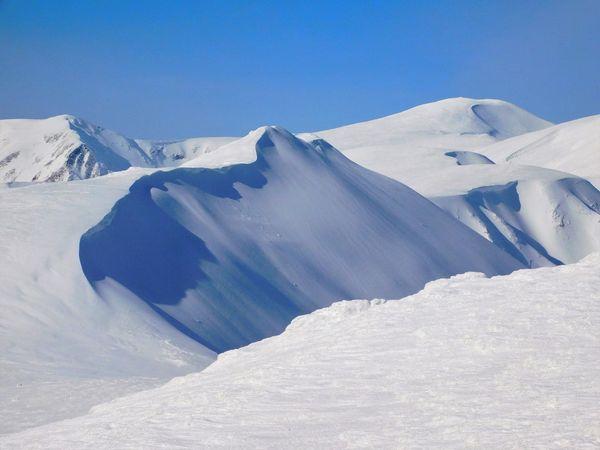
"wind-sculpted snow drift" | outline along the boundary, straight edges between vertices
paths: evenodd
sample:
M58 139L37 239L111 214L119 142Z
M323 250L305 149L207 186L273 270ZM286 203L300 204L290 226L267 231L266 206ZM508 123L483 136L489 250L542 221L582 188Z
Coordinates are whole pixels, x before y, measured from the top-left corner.
M279 333L295 317L345 298L397 298L415 292L430 280L472 270L493 274L507 273L523 265L457 221L424 198L402 184L356 165L324 141L308 144L280 128L266 127L219 149L219 160L244 163L216 169L181 168L168 172L158 172L140 179L99 224L81 237L80 259L86 277L102 296L116 298L123 287L145 301L174 326L218 353Z
M523 167L522 174L532 173L534 177L518 179L518 170L506 170L507 174L517 175L516 179L505 184L485 186L471 189L464 193L430 198L433 202L472 229L478 232L528 266L539 267L576 262L592 252L600 250L600 192L588 181L568 174L542 169Z

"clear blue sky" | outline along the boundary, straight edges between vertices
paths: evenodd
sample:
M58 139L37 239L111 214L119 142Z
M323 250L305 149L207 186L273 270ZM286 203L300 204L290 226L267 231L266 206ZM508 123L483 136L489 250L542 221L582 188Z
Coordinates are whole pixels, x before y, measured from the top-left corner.
M317 130L391 114L428 101L457 96L503 98L550 120L563 121L600 112L600 0L394 1L254 1L0 0L0 118L37 117L70 113L133 137L172 138L202 135L238 135L263 124L279 124L294 131Z

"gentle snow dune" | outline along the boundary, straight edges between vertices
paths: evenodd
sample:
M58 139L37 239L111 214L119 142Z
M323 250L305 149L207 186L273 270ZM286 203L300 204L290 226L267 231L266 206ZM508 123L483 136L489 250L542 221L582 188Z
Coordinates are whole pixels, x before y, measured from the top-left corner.
M203 372L172 380L164 386L94 407L88 415L7 436L0 443L3 448L95 448L420 448L597 448L600 444L600 338L597 325L600 320L600 255L595 254L574 265L515 272L511 275L489 279L480 274L471 273L432 282L416 295L397 301L360 300L341 302L297 319L280 335L225 354Z
M563 123L541 130L521 135L481 149L482 153L491 158L496 162L508 162L532 165L569 172L579 176L592 178L600 180L600 115L595 115Z
M432 203L400 183L356 165L324 141L308 144L279 127L263 127L232 143L196 159L193 164L211 167L240 163L218 169L188 168L156 173L139 179L104 219L81 238L80 255L83 272L103 297L118 302L124 289L143 300L178 329L219 353L281 332L293 318L345 298L400 297L418 291L427 281L471 270L483 271L489 274L507 273L523 265L442 211Z
M327 139L351 159L366 167L401 181L433 201L456 218L527 265L535 267L574 262L592 252L600 251L600 193L590 183L571 174L532 166L493 164L491 150L530 136L545 136L563 125L554 126L504 101L457 98L427 104L384 118L301 136L308 141L321 137ZM596 135L590 128L577 127L570 136L588 142ZM589 160L590 152L581 155L583 161Z
M91 178L112 172L124 170L132 166L141 167L148 167L154 164L136 142L112 131L107 130L70 115L63 115L40 120L20 119L0 120L0 182L66 181Z

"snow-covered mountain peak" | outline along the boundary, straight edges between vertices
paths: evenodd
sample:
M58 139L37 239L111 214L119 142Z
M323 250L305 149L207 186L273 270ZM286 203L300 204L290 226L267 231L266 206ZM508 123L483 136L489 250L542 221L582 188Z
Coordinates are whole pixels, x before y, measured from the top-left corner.
M68 181L76 179L84 179L106 174L110 172L124 170L132 166L144 167L153 166L152 161L134 141L114 132L95 125L80 118L70 115L61 115L43 119L13 119L0 121L0 180L4 182Z
M216 151L211 153L203 154L183 164L182 167L193 167L216 168L224 167L236 164L248 164L254 162L262 154L272 148L276 148L280 152L307 151L322 153L324 149L317 145L312 145L312 143L293 134L283 127L270 125L271 126L263 126L251 131L245 136L222 146ZM316 135L315 138L320 139Z
M423 138L455 136L468 136L460 142L467 142L471 136L479 137L478 145L503 139L527 132L546 128L552 124L508 102L492 99L473 99L460 97L447 99L425 104L385 117L316 133L329 140L338 148L347 149L369 145L388 145L413 141Z
M281 127L261 127L238 140L194 160L197 166L155 173L138 180L104 219L80 238L80 260L85 276L103 297L119 302L124 288L147 303L183 332L214 351L223 351L278 333L294 316L344 298L360 297L365 298L395 296L417 291L429 280L475 269L493 274L509 272L523 265L402 184L358 166L332 147L319 148L299 139ZM115 291L113 281L121 287Z

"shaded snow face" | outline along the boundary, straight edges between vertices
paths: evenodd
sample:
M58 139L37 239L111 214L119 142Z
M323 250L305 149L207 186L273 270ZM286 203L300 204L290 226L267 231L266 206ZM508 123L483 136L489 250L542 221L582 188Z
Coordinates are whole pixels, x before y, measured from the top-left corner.
M475 152L467 151L452 151L444 153L447 156L455 159L457 165L462 165L485 164L494 164L490 159L482 155Z
M242 142L256 153L256 161L218 169L178 169L168 172L158 172L138 180L100 223L81 237L80 260L87 279L103 296L120 300L106 279L112 279L144 301L177 328L213 350L220 352L279 333L294 317L344 298L400 297L418 290L430 280L472 270L484 271L489 274L507 273L522 265L405 186L354 164L329 145L305 143L282 129L268 127Z

